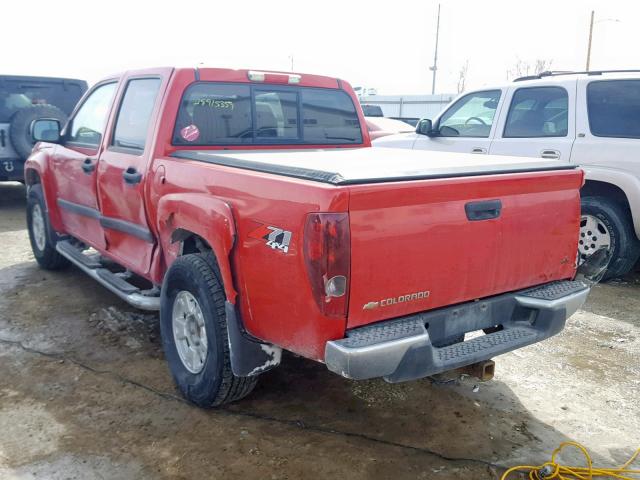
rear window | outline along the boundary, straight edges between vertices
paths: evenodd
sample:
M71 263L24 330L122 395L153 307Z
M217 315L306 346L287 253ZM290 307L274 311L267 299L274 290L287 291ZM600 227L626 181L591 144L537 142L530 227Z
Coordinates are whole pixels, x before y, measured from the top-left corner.
M60 80L48 80L33 78L0 77L0 121L8 122L13 114L19 110L35 104L50 104L59 108L69 115L82 95L86 90L86 86L77 82Z
M354 104L346 92L339 90L261 85L203 83L191 85L184 94L178 114L172 144L202 146L260 144L330 144L334 145L363 143L359 121Z
M611 137L640 138L640 80L612 80L608 81L597 81L589 83L587 90L588 115L591 133L596 136Z

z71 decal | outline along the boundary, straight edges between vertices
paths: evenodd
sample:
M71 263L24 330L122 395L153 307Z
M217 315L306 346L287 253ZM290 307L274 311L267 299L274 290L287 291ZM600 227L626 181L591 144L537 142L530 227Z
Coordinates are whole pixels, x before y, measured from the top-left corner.
M266 245L275 250L279 250L287 254L291 242L292 232L274 226L262 225L261 226L249 233L249 237L266 241Z

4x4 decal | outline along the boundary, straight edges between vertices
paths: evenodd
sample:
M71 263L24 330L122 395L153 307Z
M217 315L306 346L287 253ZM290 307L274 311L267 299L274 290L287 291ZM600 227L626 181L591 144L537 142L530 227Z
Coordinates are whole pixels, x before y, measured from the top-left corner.
M291 242L292 232L274 226L262 225L249 233L249 237L257 239L266 240L266 245L273 249L282 251L283 253L287 253Z

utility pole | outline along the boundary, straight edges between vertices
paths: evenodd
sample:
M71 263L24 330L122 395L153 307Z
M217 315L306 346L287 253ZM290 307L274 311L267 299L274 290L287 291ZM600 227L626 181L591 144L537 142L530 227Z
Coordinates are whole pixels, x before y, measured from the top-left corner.
M590 25L588 43L588 47L586 63L586 71L589 71L590 65L591 48L592 44L592 38L594 22L594 16L595 12L596 11L592 10L590 20Z
M440 12L440 4L438 4L437 24L436 33L436 37L434 55L434 59L433 66L429 68L433 72L432 85L432 95L435 94L436 81L437 65L438 46L439 36Z

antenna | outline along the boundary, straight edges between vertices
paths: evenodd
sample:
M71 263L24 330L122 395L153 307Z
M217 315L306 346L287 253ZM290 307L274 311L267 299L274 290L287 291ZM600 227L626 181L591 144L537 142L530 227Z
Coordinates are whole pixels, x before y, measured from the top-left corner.
M434 55L434 59L433 66L429 68L433 73L432 82L432 95L435 94L437 66L438 44L439 38L440 10L441 6L438 4L437 24L436 33L436 37Z

